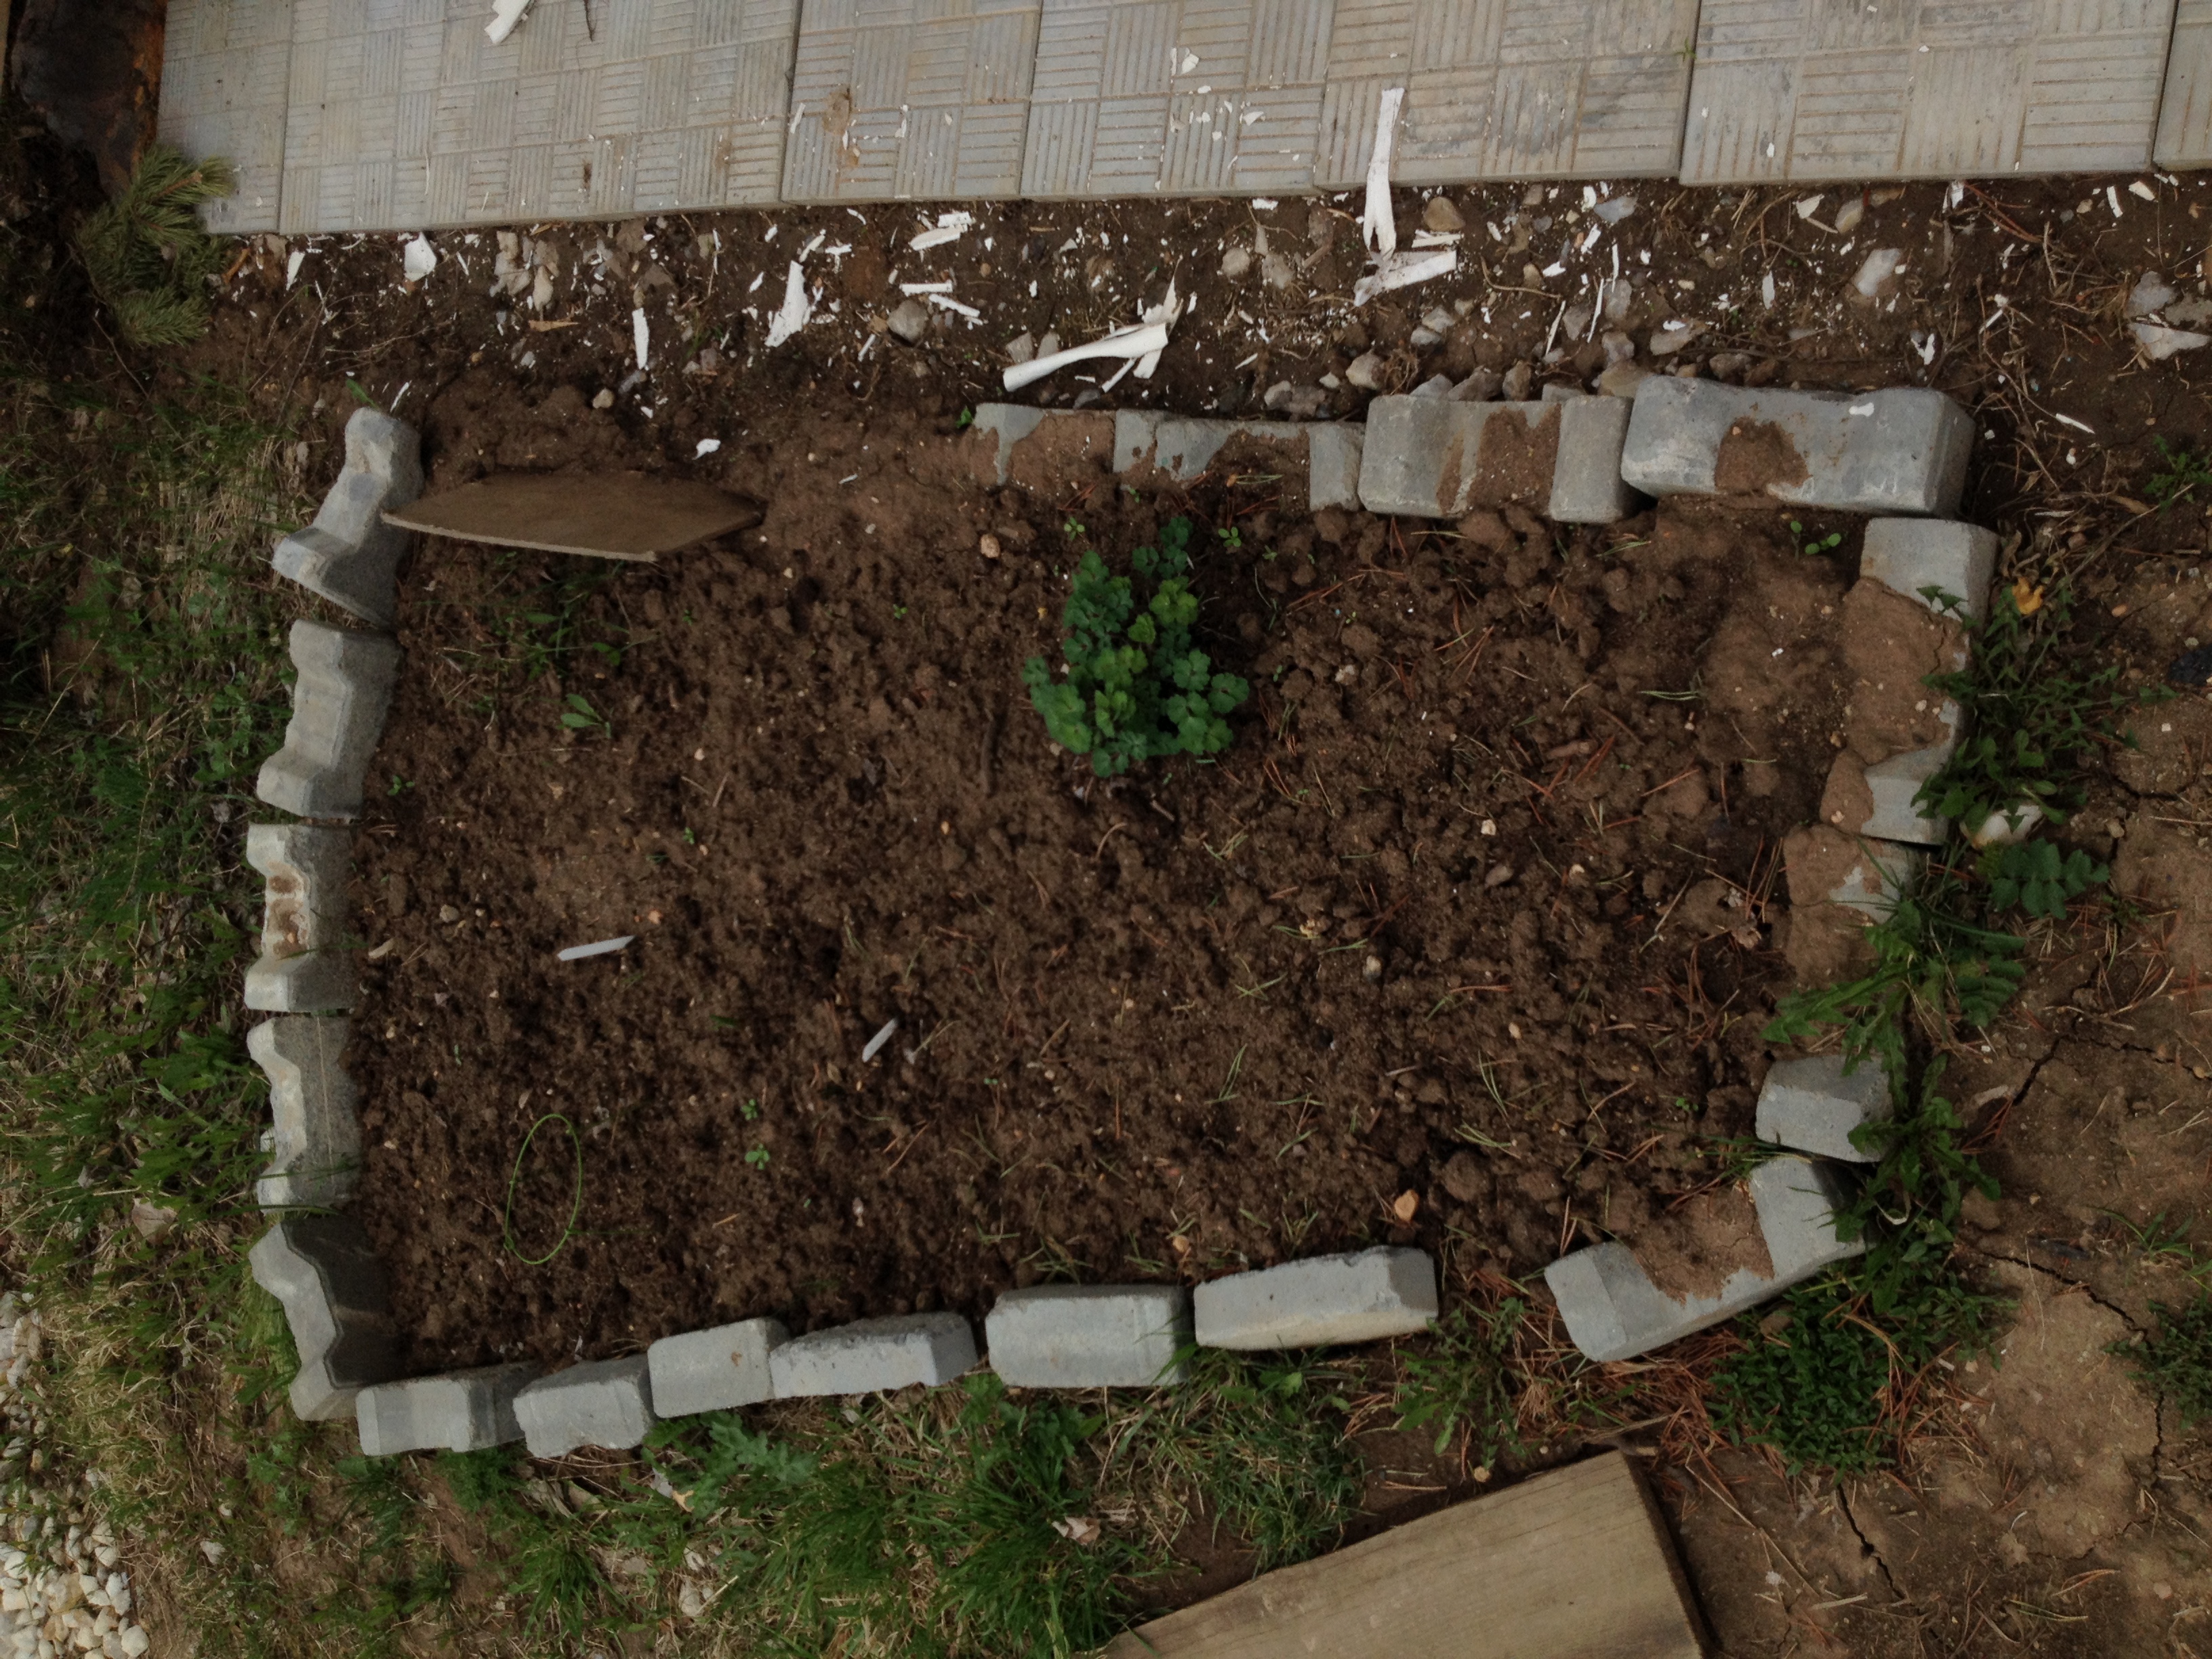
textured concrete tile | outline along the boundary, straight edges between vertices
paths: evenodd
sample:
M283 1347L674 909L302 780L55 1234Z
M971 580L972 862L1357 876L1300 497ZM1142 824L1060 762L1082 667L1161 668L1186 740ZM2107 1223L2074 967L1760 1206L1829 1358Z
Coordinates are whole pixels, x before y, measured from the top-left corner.
M2140 167L2148 160L2176 0L1990 0L1988 3L1861 4L1856 0L1704 0L1680 165L1685 183L1948 177ZM2212 131L2212 112L2173 116L2167 120Z
M1304 191L1312 183L1334 0L1044 0L1030 104L1022 193L1036 199L1121 194L1257 194Z
M782 196L792 202L1015 197L1022 193L1022 159L1038 35L1039 0L973 0L957 5L937 0L805 0L792 76L782 167Z
M1361 181L1372 149L1377 102L1387 87L1407 88L1395 153L1393 179L1414 184L1554 176L1663 175L1674 172L1680 155L1682 112L1691 81L1687 51L1697 26L1698 0L1617 0L1602 7L1562 0L1335 0L1315 182L1325 189L1351 188Z
M2176 13L2154 146L2154 159L2162 166L2173 168L2197 167L2212 164L2212 0L2179 0Z
M169 9L160 100L159 137L191 158L225 157L236 165L240 184L233 195L203 210L204 222L214 231L234 234L274 230L279 225L295 22L293 0L173 0Z

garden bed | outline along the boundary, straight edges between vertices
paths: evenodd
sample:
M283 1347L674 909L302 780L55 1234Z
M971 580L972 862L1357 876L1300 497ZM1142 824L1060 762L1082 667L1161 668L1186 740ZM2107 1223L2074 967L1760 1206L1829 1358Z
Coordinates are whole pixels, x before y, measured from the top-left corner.
M799 1328L943 1306L980 1316L1000 1289L1045 1278L1188 1279L1369 1242L1461 1243L1470 1263L1526 1274L1581 1237L1634 1230L1723 1170L1766 1063L1758 1030L1788 971L1774 937L1778 842L1815 811L1838 716L1835 631L1856 547L1802 553L1772 507L1680 504L1602 531L1480 514L1449 527L1296 510L1277 477L1224 469L1194 489L1129 489L1084 460L1054 489L986 489L951 422L831 422L759 453L761 528L641 568L429 543L414 556L398 630L409 656L356 842L366 981L347 1064L362 1083L367 1164L356 1209L391 1271L413 1367L615 1355L676 1331L767 1313ZM1018 681L1024 659L1054 651L1068 572L1087 547L1119 568L1176 514L1194 519L1200 642L1255 690L1218 763L1162 762L1115 781L1053 747ZM561 964L558 949L629 933L622 954ZM900 1029L868 1064L862 1048L892 1018Z

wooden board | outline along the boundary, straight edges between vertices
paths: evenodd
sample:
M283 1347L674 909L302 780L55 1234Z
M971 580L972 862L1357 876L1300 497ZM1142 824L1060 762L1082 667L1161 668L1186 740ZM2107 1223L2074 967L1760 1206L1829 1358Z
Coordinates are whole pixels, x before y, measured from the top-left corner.
M1343 1659L1698 1659L1705 1651L1703 1630L1662 1518L1626 1456L1614 1451L1534 1478L1496 1494L1444 1510L1327 1557L1265 1575L1236 1589L1123 1634L1107 1650L1107 1659L1281 1659L1299 1654Z
M653 478L640 473L561 474L515 472L496 475L385 512L385 522L408 530L483 543L640 562L761 522L759 507L702 482Z

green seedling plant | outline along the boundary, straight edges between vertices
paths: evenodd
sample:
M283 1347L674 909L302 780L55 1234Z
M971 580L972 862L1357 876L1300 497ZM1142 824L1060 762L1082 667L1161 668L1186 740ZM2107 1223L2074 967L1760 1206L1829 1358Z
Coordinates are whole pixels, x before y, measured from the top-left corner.
M1982 873L1989 884L1990 906L1997 912L2017 908L2031 916L2054 919L2063 917L2071 901L2108 881L2109 869L2079 848L2063 853L2055 843L2040 837L1991 848L1982 859Z
M217 158L193 163L170 146L156 144L141 158L123 192L87 216L75 235L75 248L96 295L112 317L125 342L140 347L178 346L197 339L205 331L208 319L207 280L221 272L223 250L198 222L198 207L230 194L236 185L231 164Z
M1493 1466L1501 1454L1520 1450L1511 1382L1512 1341L1525 1313L1525 1304L1510 1297L1492 1310L1472 1310L1463 1302L1431 1325L1432 1340L1424 1352L1409 1352L1403 1360L1404 1378L1396 1392L1401 1430L1434 1430L1434 1449L1440 1455L1463 1429L1468 1436L1468 1458L1486 1469Z
M1843 536L1840 531L1832 531L1824 537L1808 535L1806 526L1800 521L1792 519L1788 522L1794 546L1800 556L1824 555L1836 550L1842 544Z
M2164 437L2153 440L2165 466L2149 477L2144 488L2150 501L2161 510L2195 493L2203 500L2208 489L2212 487L2212 459L2197 455L2185 446L2171 446Z
M603 731L607 729L606 723L586 698L578 693L568 693L565 698L566 707L561 714L561 722L564 727L578 732Z
M1243 678L1213 672L1210 657L1191 641L1200 604L1188 587L1190 521L1179 516L1164 526L1158 550L1139 548L1131 556L1136 579L1113 575L1095 549L1084 552L1063 616L1066 678L1055 681L1044 658L1030 658L1022 676L1053 739L1073 753L1090 756L1098 776L1119 775L1137 762L1179 754L1206 756L1224 750L1231 738L1225 716L1245 702L1250 690ZM1152 590L1139 605L1138 581Z
M2149 1307L2158 1323L2156 1329L2136 1339L2112 1345L2108 1352L2131 1362L2131 1374L2179 1409L2185 1427L2212 1414L2212 1297L2201 1297L2185 1306L2172 1307L2154 1301Z

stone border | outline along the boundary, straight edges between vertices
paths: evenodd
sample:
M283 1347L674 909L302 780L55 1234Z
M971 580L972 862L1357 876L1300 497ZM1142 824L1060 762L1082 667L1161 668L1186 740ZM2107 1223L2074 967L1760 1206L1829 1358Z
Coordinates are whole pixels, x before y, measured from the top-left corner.
M349 1010L358 990L343 940L347 830L305 823L252 827L246 855L268 880L261 957L246 974L246 1006L284 1015L254 1029L247 1045L271 1080L271 1163L257 1191L278 1218L250 1254L255 1279L282 1301L302 1361L290 1398L303 1419L355 1417L367 1455L524 1442L537 1457L639 1445L658 1420L763 1401L947 1384L980 1363L974 1329L945 1311L865 1320L794 1338L775 1319L757 1318L659 1339L646 1352L542 1374L526 1363L399 1379L383 1273L357 1221L335 1212L353 1196L360 1152L356 1091L340 1066ZM1651 374L1626 398L1550 387L1534 403L1481 401L1441 391L1373 399L1364 424L1230 420L983 404L972 423L979 476L1004 487L1093 453L1118 475L1195 481L1231 440L1304 448L1311 511L1343 506L1429 518L1542 501L1558 522L1609 523L1636 510L1641 494L1715 493L1731 439L1779 434L1804 477L1766 489L1786 504L1856 513L1942 514L1957 505L1972 432L1964 411L1940 393L1908 388L1861 395L1753 390ZM1197 1285L1049 1285L1002 1292L984 1327L994 1369L1012 1387L1168 1387L1186 1380L1193 1346L1261 1352L1369 1341L1424 1331L1440 1311L1434 1261L1419 1249L1378 1248L1304 1259ZM1545 1270L1572 1340L1592 1359L1625 1359L1718 1322L1863 1249L1837 1239L1832 1213L1845 1200L1834 1160L1870 1162L1850 1133L1887 1115L1893 1079L1821 1056L1774 1063L1759 1102L1758 1134L1796 1150L1758 1166L1748 1181L1772 1273L1738 1269L1713 1297L1666 1295L1620 1241L1571 1252ZM1936 742L1898 746L1916 715L1856 693L1822 816L1785 843L1794 927L1831 929L1842 946L1895 905L1948 826L1916 814L1911 799L1959 741L1959 710L1938 709ZM395 641L300 620L290 635L299 679L283 749L261 769L260 799L303 817L347 820L357 813L401 658ZM313 524L277 544L275 568L365 620L390 626L405 538L380 518L420 491L419 437L404 423L362 410L348 423L346 465ZM1984 614L1996 545L1990 532L1941 520L1880 517L1872 521L1844 629L1847 665L1858 613L1916 601L1934 613L1947 665L1964 667L1964 639L1949 618ZM1485 470L1481 439L1498 420L1518 423L1498 445L1521 465Z

